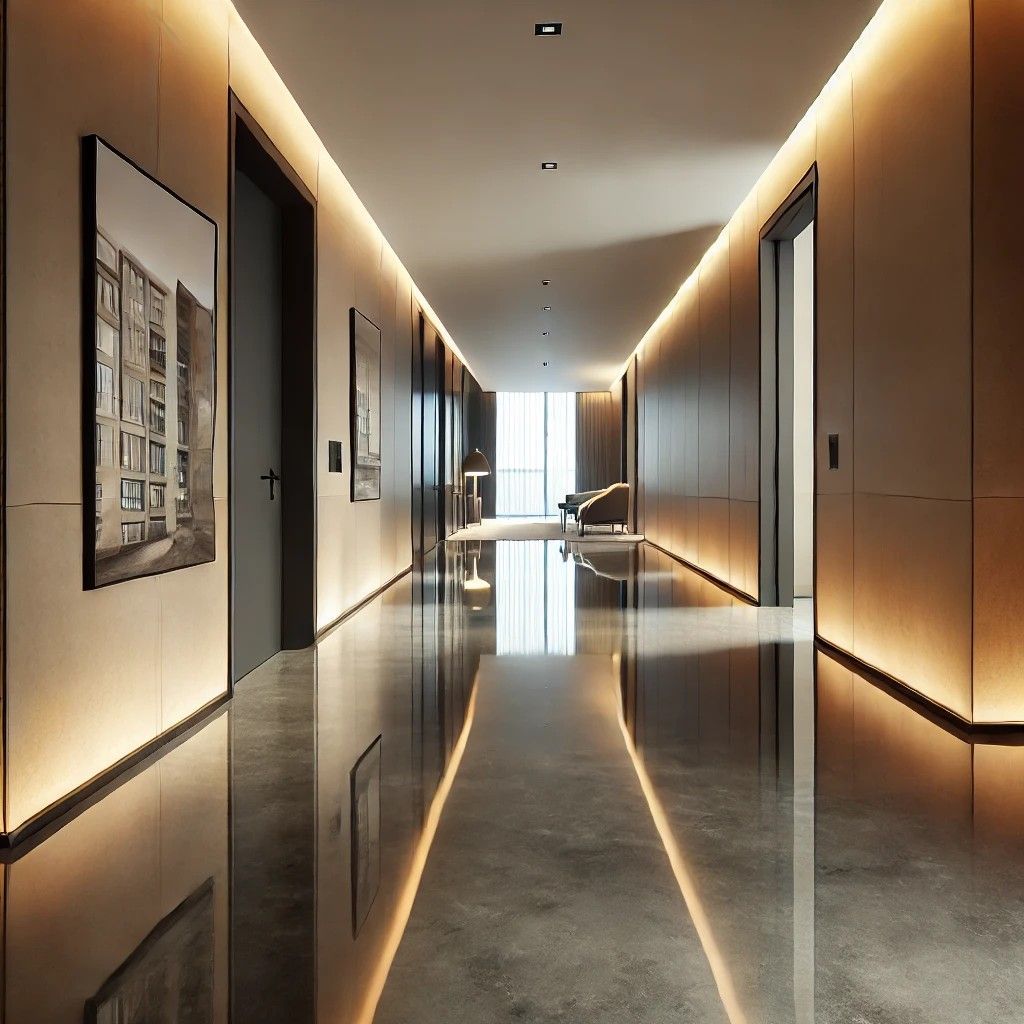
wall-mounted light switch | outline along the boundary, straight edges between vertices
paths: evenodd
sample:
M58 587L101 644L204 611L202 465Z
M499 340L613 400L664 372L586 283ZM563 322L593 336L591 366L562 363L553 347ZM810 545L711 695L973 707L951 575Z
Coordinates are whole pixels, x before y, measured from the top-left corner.
M829 463L829 470L838 470L839 466L839 434L829 434L828 439Z
M329 472L335 473L339 473L343 472L343 445L341 441L329 440Z

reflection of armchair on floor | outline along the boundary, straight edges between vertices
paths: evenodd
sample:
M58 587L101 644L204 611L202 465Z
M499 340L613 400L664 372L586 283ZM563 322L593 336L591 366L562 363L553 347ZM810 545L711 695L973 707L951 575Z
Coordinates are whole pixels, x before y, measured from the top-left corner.
M625 530L628 516L630 488L628 484L616 483L580 505L577 514L578 535L585 536L586 526L607 525L614 526L619 525Z

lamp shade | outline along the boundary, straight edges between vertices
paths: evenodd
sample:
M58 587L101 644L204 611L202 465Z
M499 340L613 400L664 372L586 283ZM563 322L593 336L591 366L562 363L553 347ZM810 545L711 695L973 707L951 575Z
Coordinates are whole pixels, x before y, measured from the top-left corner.
M465 476L482 476L491 474L491 470L486 458L479 449L476 449L465 457L462 467L462 471Z

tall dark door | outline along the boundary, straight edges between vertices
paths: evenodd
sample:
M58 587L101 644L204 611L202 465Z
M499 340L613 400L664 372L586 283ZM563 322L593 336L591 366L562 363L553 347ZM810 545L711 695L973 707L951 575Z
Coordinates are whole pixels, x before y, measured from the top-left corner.
M423 499L423 551L430 551L439 540L438 517L439 500L441 496L439 472L440 466L440 419L441 405L438 392L439 373L438 358L438 343L434 331L428 327L423 338L423 448L422 477Z
M236 173L235 189L234 244L234 290L232 298L233 453L232 458L234 610L232 628L232 672L235 682L282 648L282 507L280 478L282 471L281 417L282 287L282 221L280 207L241 171Z

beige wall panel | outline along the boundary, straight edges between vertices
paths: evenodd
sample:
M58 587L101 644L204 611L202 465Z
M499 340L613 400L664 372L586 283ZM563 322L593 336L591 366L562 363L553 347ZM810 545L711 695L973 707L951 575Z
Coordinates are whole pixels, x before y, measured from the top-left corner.
M730 310L731 330L730 353L730 470L729 493L732 498L742 501L754 501L759 497L760 321L759 296L760 289L758 259L759 235L756 219L757 205L750 199L737 212L730 226Z
M215 504L218 561L155 577L160 613L160 732L169 729L225 692L228 684L228 557L228 499L216 499Z
M698 564L701 568L723 580L728 581L730 576L730 502L728 498L705 497L698 498L699 530Z
M1024 646L1021 624L1024 619L1024 498L981 498L974 501L974 719L979 722L1024 722Z
M240 17L232 10L230 16L229 52L231 88L315 197L318 193L317 180L322 148L314 131L267 58Z
M974 485L976 497L1024 497L1024 416L1020 415L1021 383L1024 379L1024 347L1021 343L1021 326L1024 322L1024 277L1020 253L1024 230L1024 76L1021 71L1024 48L1024 5L1017 0L975 0L974 5L974 261Z
M971 503L857 494L854 505L854 653L867 663L899 679L932 700L968 719L971 709Z
M699 292L695 282L685 289L682 296L681 342L682 408L681 432L684 450L682 487L685 498L682 513L681 555L696 564L699 559L700 436L700 337Z
M894 13L876 34L877 48L871 61L858 62L853 74L853 111L855 138L855 326L855 414L857 491L962 499L971 497L971 395L965 384L971 372L970 267L971 148L970 5L962 0L924 0L914 4L890 5Z
M729 573L727 580L732 586L756 600L759 592L758 570L759 566L758 529L759 503L755 501L743 501L730 498L729 505L730 527L729 550Z
M759 237L762 229L786 201L794 189L807 174L814 163L816 150L816 125L814 117L805 117L794 129L793 133L773 160L755 187L758 216L757 232Z
M227 7L207 0L165 0L160 56L159 143L157 177L218 223L218 266L217 397L215 439L228 437L228 326L229 292L228 269L228 151L227 147L228 33L229 18ZM214 461L214 496L228 497L228 445L216 443Z
M126 18L124 4L116 0L69 4L58 0L15 0L8 4L7 159L8 169L7 248L12 257L7 263L7 502L13 506L33 502L81 502L80 428L81 278L81 135L97 133L151 172L156 171L159 20L141 4Z
M727 498L729 494L729 450L730 348L731 344L729 250L727 242L723 240L712 250L701 269L699 281L700 363L699 428L699 485L701 498Z
M846 652L854 652L853 616L854 598L853 496L849 494L818 493L816 505L816 529L817 551L815 590L818 635Z
M853 491L855 438L853 432L854 233L854 169L852 83L848 73L837 78L823 98L818 114L817 153L819 184L816 235L816 339L817 493L849 494ZM839 434L840 459L839 470L828 470L828 435ZM845 542L852 545L852 536Z
M7 733L9 829L13 828L155 736L159 725L160 606L156 578L138 580L86 593L82 591L80 507L76 506L25 506L8 511L8 676Z

